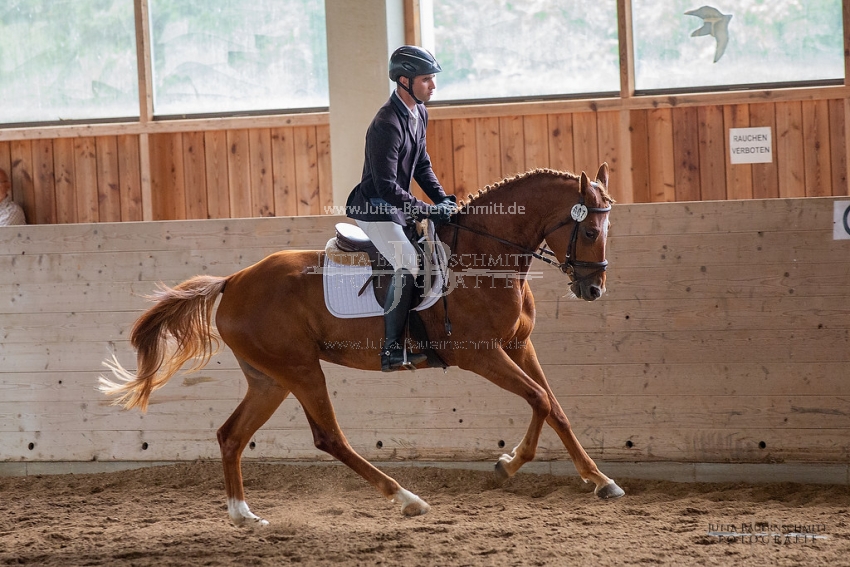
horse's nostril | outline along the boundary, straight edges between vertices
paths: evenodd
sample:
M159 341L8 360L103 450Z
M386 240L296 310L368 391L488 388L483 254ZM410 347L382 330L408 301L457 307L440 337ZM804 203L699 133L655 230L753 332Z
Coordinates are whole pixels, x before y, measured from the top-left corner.
M591 286L589 289L589 293L590 297L594 299L598 299L601 295L601 289L597 286Z

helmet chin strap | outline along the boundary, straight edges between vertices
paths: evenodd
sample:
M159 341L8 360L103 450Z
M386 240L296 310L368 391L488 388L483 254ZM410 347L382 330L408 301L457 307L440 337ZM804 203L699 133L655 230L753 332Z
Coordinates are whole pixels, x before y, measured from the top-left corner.
M410 84L413 80L409 77L404 77L408 79L408 86L406 86L399 80L397 83L402 89L409 93L414 100L418 104L423 104L423 101L417 98L412 89Z

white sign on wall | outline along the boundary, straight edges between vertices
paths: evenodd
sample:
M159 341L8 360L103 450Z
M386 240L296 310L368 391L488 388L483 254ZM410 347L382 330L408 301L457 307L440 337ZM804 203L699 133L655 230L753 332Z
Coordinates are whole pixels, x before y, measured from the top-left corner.
M846 239L850 240L850 201L834 201L834 223L833 240L839 240Z
M729 147L731 164L772 163L772 136L770 127L754 127L752 128L729 128Z

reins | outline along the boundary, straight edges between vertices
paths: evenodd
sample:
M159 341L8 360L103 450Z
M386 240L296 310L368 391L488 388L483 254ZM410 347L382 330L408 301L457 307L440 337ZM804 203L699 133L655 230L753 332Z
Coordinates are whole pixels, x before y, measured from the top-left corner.
M578 235L578 230L582 221L591 213L603 213L611 211L611 207L586 207L582 200L572 207L570 218L561 222L544 234L543 239L569 223L574 223L567 252L564 262L558 262L554 252L542 244L536 251L489 233L453 222L442 223L455 228L455 235L454 242L456 243L458 229L462 229L493 240L511 247L557 268L562 272L570 276L572 281L585 279L600 271L606 271L608 261L594 262L580 261L574 258L577 254L576 247ZM594 272L581 277L575 272L575 268L598 268ZM553 256L555 260L550 259L544 255Z

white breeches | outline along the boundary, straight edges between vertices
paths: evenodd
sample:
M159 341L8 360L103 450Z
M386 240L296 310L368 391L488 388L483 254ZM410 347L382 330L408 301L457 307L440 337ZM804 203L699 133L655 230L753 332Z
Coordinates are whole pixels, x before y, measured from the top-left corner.
M370 222L355 219L356 224L362 229L374 244L378 250L390 263L395 271L403 268L407 270L415 277L419 274L418 258L414 247L404 234L403 227L391 221Z

